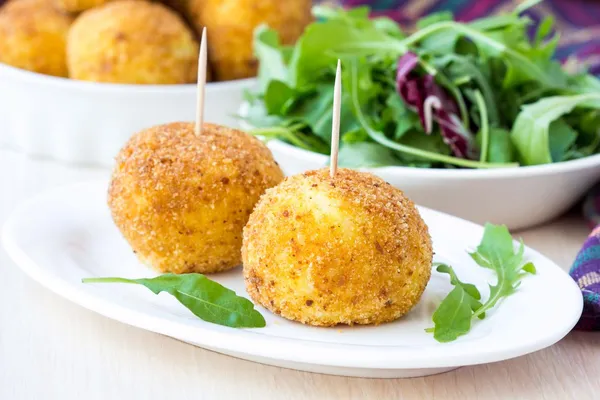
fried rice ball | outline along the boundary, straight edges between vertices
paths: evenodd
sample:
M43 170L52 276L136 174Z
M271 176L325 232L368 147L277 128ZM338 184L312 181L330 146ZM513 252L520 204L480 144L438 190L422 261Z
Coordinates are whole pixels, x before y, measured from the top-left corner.
M72 17L62 13L53 8L49 1L37 0L12 0L0 8L0 62L19 68L44 74L62 77L67 77L66 52L66 41L67 33L72 22Z
M107 3L103 6L86 11L76 20L69 32L67 44L67 60L70 77L74 79L101 82L147 84L178 84L195 82L197 74L198 43L180 16L162 4L131 0Z
M341 168L332 180L328 170L322 169L286 178L283 183L267 191L256 206L244 230L242 254L246 289L253 300L282 317L315 326L332 326L338 324L378 324L394 320L406 314L419 300L430 278L432 262L432 245L427 227L413 203L398 190L374 175Z
M311 12L312 0L298 0L282 2L278 0L170 0L177 2L179 8L185 8L184 12L199 33L203 27L207 27L208 35L208 52L213 74L216 80L230 80L255 76L257 71L257 61L253 54L253 32L258 25L265 24L277 31L283 44L293 44L299 37L305 28L312 20ZM180 5L185 2L184 6Z
M237 130L213 124L205 124L201 136L194 135L194 124L181 122L162 125L144 130L133 136L118 154L109 189L108 202L114 222L142 262L162 272L181 273L210 273L230 269L241 263L242 230L255 204L266 189L279 183L283 178L283 174L268 148L256 138Z
M52 0L56 8L62 11L72 13L76 13L84 11L95 7L100 6L106 3L115 0Z

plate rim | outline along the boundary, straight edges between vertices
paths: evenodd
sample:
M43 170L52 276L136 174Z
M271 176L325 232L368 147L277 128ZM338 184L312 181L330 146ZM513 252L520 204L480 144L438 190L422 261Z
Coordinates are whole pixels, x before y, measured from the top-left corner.
M2 228L2 242L5 250L14 263L32 279L56 294L82 307L111 319L139 328L197 344L201 347L285 361L337 367L379 369L412 369L456 367L502 361L541 350L554 344L568 334L577 322L583 308L583 300L577 285L563 269L536 250L526 246L527 250L573 283L564 286L570 286L574 301L576 293L579 307L572 312L571 323L565 325L539 340L522 342L515 346L495 346L493 350L482 350L469 354L459 353L442 350L437 346L415 352L399 346L368 346L357 344L345 344L315 341L260 334L252 329L234 329L204 322L192 325L143 312L138 309L107 300L100 295L93 294L99 289L85 285L77 286L40 265L28 255L13 236L21 217L32 206L63 192L84 187L96 187L108 180L95 180L58 186L35 196L17 207L10 215ZM438 211L420 207L429 211L482 229L481 225ZM451 349L457 343L448 343L446 349Z

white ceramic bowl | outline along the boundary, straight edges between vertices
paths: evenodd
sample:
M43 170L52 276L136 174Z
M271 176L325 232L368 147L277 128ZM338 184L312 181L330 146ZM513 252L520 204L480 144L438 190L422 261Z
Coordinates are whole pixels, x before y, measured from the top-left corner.
M583 159L553 164L505 169L474 170L462 169L426 169L406 167L387 167L363 169L384 179L396 187L400 188L416 203L470 220L482 224L486 222L506 224L510 229L517 230L544 223L560 215L576 203L600 178L600 153ZM277 140L272 140L267 143L287 174L295 174L310 169L322 168L327 165L328 157L323 155L307 151Z
M111 167L116 153L133 133L150 126L173 121L192 121L195 117L196 85L121 85L84 82L46 76L0 64L0 146L15 148L30 154L72 163L92 164ZM600 154L580 160L543 166L490 170L440 170L394 167L367 169L402 190L418 204L443 211L479 223L489 222L506 224L510 229L520 229L543 223L561 214L574 204L600 178ZM233 126L239 125L234 116L242 106L244 89L254 86L254 79L207 84L205 116L207 121ZM300 149L279 141L274 140L267 143L288 175L322 167L327 164L327 157Z
M195 117L196 88L194 84L178 85L126 85L85 82L42 75L11 67L0 63L0 146L16 149L31 155L49 158L72 163L112 166L114 157L127 139L135 132L153 125L175 121L192 121ZM254 78L236 81L208 83L206 89L205 120L231 126L236 125L236 120L232 118L242 101L243 90L254 83Z

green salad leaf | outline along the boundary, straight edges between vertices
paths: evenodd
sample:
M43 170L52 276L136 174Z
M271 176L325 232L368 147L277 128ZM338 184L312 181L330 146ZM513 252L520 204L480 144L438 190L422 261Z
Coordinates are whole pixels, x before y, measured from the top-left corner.
M515 159L515 150L508 131L504 129L495 127L490 129L489 135L488 156L487 160L492 163L508 163Z
M481 267L492 270L496 276L496 284L489 285L490 291L487 300L482 302L480 292L474 285L460 281L453 269L449 265L442 264L437 267L437 271L449 274L451 283L454 287L439 305L432 317L435 327L426 331L433 332L435 339L441 342L450 342L469 332L474 318L484 319L487 312L495 308L500 301L516 292L524 276L528 274L536 274L533 263L524 261L524 245L522 240L516 252L512 237L505 225L500 226L486 223L482 240L475 251L470 254L473 260Z
M260 60L258 76L261 89L263 90L268 87L269 83L273 80L287 82L288 78L288 68L287 68L283 49L280 44L277 32L269 29L266 25L261 25L254 31L254 51L256 56Z
M482 18L466 23L455 21L450 13L431 14L419 21L415 32L406 32L395 22L387 18L371 18L367 6L346 10L340 7L314 6L315 18L294 46L281 45L277 32L264 25L256 29L254 37L254 51L259 61L258 88L249 92L247 110L241 118L257 129L250 132L268 140L275 138L310 151L329 154L332 95L336 61L342 59L343 98L340 150L349 166L374 168L389 165L400 165L431 168L496 168L535 165L572 160L600 152L600 119L597 114L600 92L600 80L586 72L570 72L555 60L559 37L552 18L545 18L533 32L530 19L522 13L540 2L532 0L518 4L513 12ZM423 110L439 103L428 116ZM356 149L363 149L369 153L361 157ZM372 148L388 149L376 154Z
M349 168L361 168L387 166L396 164L401 165L401 163L390 149L387 148L376 143L368 142L349 143L341 148L338 157L338 162L339 166Z
M575 107L592 108L600 109L600 93L587 93L579 95L546 97L535 103L523 106L522 110L517 117L511 133L512 140L524 164L529 165L552 163L552 156L550 142L551 124L572 111ZM568 135L576 132L563 122L552 130L553 135L566 135L565 131L569 130ZM553 138L559 141L560 146L564 146L565 139ZM596 128L600 131L600 127Z
M208 322L235 328L255 328L264 327L266 323L262 315L254 308L254 304L246 298L237 296L235 292L206 277L201 274L191 273L189 274L165 274L151 279L129 279L116 277L96 278L87 278L82 280L83 283L118 283L135 284L144 286L156 294L167 292L173 296L196 316Z

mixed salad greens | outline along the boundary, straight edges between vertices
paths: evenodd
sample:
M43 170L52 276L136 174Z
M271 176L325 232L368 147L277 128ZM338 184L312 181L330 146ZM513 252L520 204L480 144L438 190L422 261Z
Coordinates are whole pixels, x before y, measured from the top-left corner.
M260 62L258 90L246 93L249 108L242 118L255 128L251 132L267 139L276 138L310 151L326 154L330 152L331 114L336 60L341 58L343 66L343 96L339 164L348 167L374 167L396 165L439 168L485 168L525 166L565 161L584 157L600 152L600 81L584 71L567 72L553 56L560 37L553 30L553 20L549 17L540 23L532 39L528 33L532 21L521 13L542 0L531 0L523 3L510 14L493 16L466 23L455 22L447 12L430 15L418 22L416 31L408 35L396 22L384 17L369 19L369 8L363 7L347 10L318 6L312 8L317 21L310 24L294 46L281 46L277 33L264 25L256 29L254 42L255 52Z

